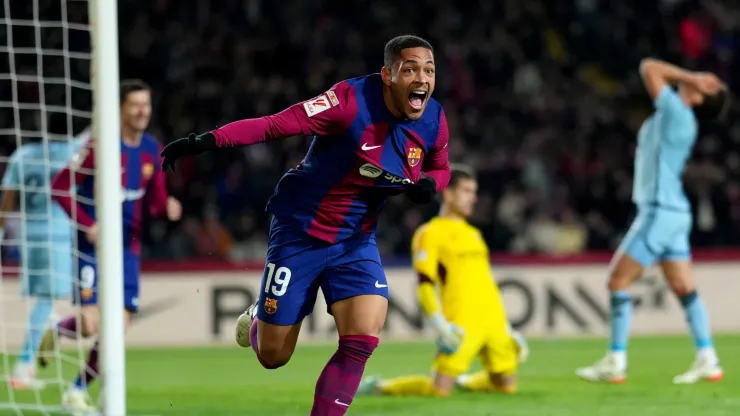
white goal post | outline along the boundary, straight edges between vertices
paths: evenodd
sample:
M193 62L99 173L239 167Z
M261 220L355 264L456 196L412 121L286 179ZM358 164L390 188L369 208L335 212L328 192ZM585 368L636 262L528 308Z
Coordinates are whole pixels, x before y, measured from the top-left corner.
M99 283L99 296L101 311L100 353L103 415L108 416L126 416L126 406L123 280L123 249L121 179L120 119L117 0L89 0L89 18L92 31L93 130L96 142L95 147L102 150L95 152L96 178L95 188L96 211L99 228L99 239L96 247L99 276L104 276Z

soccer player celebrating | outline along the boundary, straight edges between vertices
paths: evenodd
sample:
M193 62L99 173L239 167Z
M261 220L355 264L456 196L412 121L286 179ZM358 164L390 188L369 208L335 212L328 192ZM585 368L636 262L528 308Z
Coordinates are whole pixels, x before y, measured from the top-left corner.
M387 312L389 291L375 238L376 218L387 198L405 192L412 202L427 204L449 181L447 122L441 105L431 97L435 84L435 62L431 45L419 37L401 36L388 41L384 51L384 65L380 73L340 82L323 94L271 116L237 121L210 132L179 139L165 147L163 169L173 169L177 158L219 148L249 145L301 134L315 136L305 159L282 177L266 209L273 214L265 269L259 299L237 320L236 337L240 346L253 348L260 363L269 370L284 366L293 354L303 319L312 311L319 287L326 298L329 311L334 317L339 335L338 349L324 369L317 383L311 415L344 415L353 400L367 361L377 345Z
M409 376L386 380L370 377L361 384L358 394L387 395L448 396L457 382L464 390L513 393L516 388L515 373L519 362L520 346L510 331L500 293L491 273L488 249L479 231L465 220L473 213L476 201L477 183L473 173L468 168L452 166L450 183L443 193L443 202L440 214L417 230L412 241L413 266L419 277L418 296L423 312L437 336L438 352L434 360L432 377L425 375ZM476 356L480 357L484 370L469 376L460 376L468 369ZM437 297L437 287L440 293L441 307Z
M140 80L123 80L120 85L121 121L121 153L124 250L123 255L125 326L129 325L132 315L137 311L139 304L140 241L142 200L146 195L150 213L154 216L166 215L169 220L179 220L181 213L181 205L176 199L167 196L165 174L158 169L160 146L156 139L145 132L151 117L151 97L150 88ZM56 337L60 335L74 338L78 336L87 337L97 334L99 327L99 310L97 304L97 288L99 278L96 267L95 245L98 233L96 222L95 207L91 202L94 198L94 145L89 141L66 168L56 176L53 182L54 197L71 218L78 223L78 275L75 293L75 302L81 305L81 320L78 328L76 316L71 316L59 322L57 327L47 333L42 341L39 359L40 365L44 366L48 363L43 353L53 349ZM86 367L63 397L63 404L72 411L95 411L87 402L86 387L98 374L98 343L90 351Z
M713 344L706 310L693 282L689 240L692 223L691 207L682 187L682 175L698 134L698 121L709 121L721 118L730 106L726 88L714 74L691 72L655 59L644 59L640 71L646 90L654 102L655 113L644 122L638 134L638 143L635 158L633 201L637 207L637 216L612 261L608 286L611 296L611 339L607 355L594 365L576 370L576 374L584 380L620 383L626 380L627 359L626 354L632 303L628 289L633 282L642 275L644 269L658 262L667 281L683 307L697 351L696 359L688 371L674 378L673 383L694 383L701 380L718 381L723 375Z
M69 142L65 141L31 142L18 148L11 156L2 182L4 190L0 206L0 212L7 213L14 209L18 195L24 199L23 226L18 240L26 242L22 247L21 260L22 265L21 282L21 295L36 298L29 316L25 337L10 383L12 387L18 389L40 388L44 385L36 378L36 352L51 314L54 299L68 298L71 292L73 271L71 247L72 241L72 227L66 214L51 198L51 181L89 136L89 130L85 130ZM0 242L4 233L5 218L0 215Z

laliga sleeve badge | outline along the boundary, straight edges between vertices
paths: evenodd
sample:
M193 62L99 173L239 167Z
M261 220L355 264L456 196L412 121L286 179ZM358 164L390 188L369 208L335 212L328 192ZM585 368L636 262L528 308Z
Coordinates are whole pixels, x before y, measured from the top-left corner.
M275 313L277 309L277 302L279 302L275 299L270 298L266 298L265 301L264 306L264 310L267 314L271 315Z
M307 101L303 103L304 109L308 117L312 117L331 108L333 105L329 98L328 98L326 94L322 94L317 97L313 99Z

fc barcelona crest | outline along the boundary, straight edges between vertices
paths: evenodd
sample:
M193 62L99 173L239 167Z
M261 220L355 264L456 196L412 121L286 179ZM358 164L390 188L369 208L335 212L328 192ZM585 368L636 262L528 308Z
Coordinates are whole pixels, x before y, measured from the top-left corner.
M142 165L142 173L145 178L148 179L153 175L154 169L153 165L150 163L146 163Z
M412 147L408 149L407 159L409 166L414 167L418 165L421 159L421 149L419 148Z
M264 310L267 314L271 315L275 313L277 309L277 299L267 298L265 300L264 306Z

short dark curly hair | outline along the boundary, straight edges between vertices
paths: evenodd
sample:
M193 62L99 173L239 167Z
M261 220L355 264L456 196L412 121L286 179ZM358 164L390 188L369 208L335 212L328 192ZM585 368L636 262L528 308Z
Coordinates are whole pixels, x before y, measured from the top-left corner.
M384 49L384 66L390 68L393 66L393 62L400 57L401 51L404 49L422 47L434 51L430 43L423 38L413 35L402 35L394 38L387 42Z

